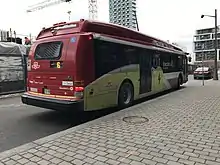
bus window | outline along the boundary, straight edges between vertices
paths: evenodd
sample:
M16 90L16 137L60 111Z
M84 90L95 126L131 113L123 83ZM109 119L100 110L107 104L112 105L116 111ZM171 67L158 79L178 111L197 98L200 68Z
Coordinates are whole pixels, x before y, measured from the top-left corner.
M138 48L133 48L128 46L124 48L123 51L123 56L125 56L126 64L126 65L133 64L138 64L139 62L138 63L139 55L137 49Z
M152 67L156 69L159 65L160 67L160 54L157 52L155 52L153 56L152 65Z
M139 57L138 54L137 49L130 46L119 44L108 42L97 40L95 40L95 53L94 51L95 58L96 78L97 78L109 72L127 65L133 64L137 64L138 62Z
M60 41L56 41L52 42L42 43L37 46L35 52L35 60L52 60L59 59L59 58L61 55L62 46L62 42Z
M101 77L102 75L107 73L117 68L118 68L118 55L120 50L112 43L99 40L95 40L95 49L94 53L95 59L95 68L96 78Z

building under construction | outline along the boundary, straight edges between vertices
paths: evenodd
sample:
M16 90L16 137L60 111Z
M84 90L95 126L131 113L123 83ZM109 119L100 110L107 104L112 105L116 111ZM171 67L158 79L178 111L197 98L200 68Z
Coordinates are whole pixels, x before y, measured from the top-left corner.
M4 30L0 30L0 42L16 42L14 43L22 44L22 39L18 37L15 36L17 35L12 36L12 32Z
M194 48L195 60L195 64L200 64L201 66L202 61L204 61L204 65L207 66L213 67L214 63L215 55L215 29L214 27L212 28L200 29L196 30L196 34L194 36ZM217 49L217 55L218 65L220 68L220 32L218 27L217 38L218 42Z

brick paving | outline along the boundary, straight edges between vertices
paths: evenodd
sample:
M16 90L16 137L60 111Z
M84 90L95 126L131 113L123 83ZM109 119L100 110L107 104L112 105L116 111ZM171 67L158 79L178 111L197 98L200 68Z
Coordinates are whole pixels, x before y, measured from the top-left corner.
M200 86L189 86L185 88L143 103L85 124L51 136L5 152L0 154L0 165L24 165L35 165L39 164L46 165L68 165L72 164L81 165L87 165L91 164L100 165L158 165L180 165L184 164L189 165L220 165L220 83L211 81L204 87ZM134 116L146 117L150 121L135 124L122 121L123 117Z

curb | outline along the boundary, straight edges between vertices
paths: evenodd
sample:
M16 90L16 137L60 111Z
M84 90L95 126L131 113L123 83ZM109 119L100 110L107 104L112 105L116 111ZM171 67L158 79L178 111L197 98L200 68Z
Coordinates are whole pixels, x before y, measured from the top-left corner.
M15 97L21 96L22 95L24 91L17 91L17 92L4 93L2 94L1 92L0 96L0 99L5 99Z

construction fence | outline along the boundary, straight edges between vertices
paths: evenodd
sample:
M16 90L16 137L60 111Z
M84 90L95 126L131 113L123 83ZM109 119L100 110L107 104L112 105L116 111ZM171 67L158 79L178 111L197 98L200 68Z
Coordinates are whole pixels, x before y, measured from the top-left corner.
M0 95L21 92L25 91L27 72L27 60L30 47L31 46L27 46L10 42L0 42Z

